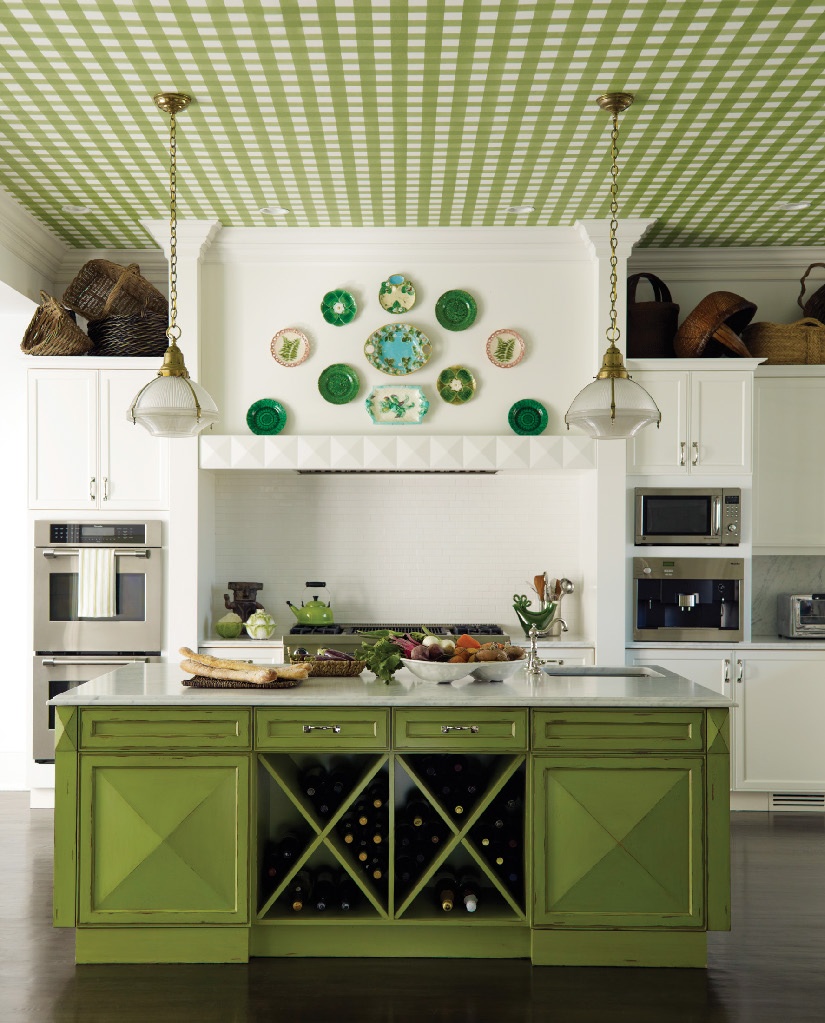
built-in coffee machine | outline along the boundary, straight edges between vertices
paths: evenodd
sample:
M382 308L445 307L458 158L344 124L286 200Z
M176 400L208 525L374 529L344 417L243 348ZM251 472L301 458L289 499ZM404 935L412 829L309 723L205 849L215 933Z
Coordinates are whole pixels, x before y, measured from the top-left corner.
M735 642L744 639L740 609L741 591L744 575L744 561L740 558L654 558L638 557L633 559L634 614L633 639L664 642L679 641L714 641Z

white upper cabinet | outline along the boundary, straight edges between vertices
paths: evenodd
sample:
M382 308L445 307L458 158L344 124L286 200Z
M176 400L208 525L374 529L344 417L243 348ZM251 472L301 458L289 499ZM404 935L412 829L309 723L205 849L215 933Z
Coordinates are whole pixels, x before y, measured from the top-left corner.
M803 550L825 547L825 451L819 437L819 422L825 408L825 376L809 376L817 367L804 366L805 376L782 376L761 378L756 381L754 430L755 470L753 493L753 542L755 546Z
M157 510L168 508L169 480L169 440L152 438L146 431L128 421L125 413L135 394L150 378L149 370L38 369L28 372L29 427L29 506L36 509L67 509Z
M648 427L627 442L628 473L639 475L689 475L748 474L752 472L752 426L753 370L726 370L649 370L632 372L632 377L649 391L663 414L660 428Z

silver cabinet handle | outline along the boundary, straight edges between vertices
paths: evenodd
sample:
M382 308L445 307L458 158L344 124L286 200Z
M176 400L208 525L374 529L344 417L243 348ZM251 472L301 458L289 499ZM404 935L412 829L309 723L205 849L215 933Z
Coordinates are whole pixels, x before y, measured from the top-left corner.
M341 726L337 725L317 725L305 724L303 727L303 733L310 733L315 730L322 731L331 731L336 734L341 733Z
M690 463L694 466L698 465L699 459L699 449L698 442L693 441L691 446L693 450L693 456Z
M729 684L731 679L730 678L730 659L724 659L723 664L723 684Z
M89 658L77 657L52 657L42 659L41 664L46 667L52 667L69 665L82 666L122 666L141 663L149 663L150 658L146 657L137 657L126 659Z
M563 666L565 662L564 659L541 659L540 664L557 664Z
M475 725L463 726L441 725L441 734L447 734L454 731L467 731L474 734L479 733L479 727Z
M79 552L79 548L72 548L56 549L46 548L42 550L44 558L51 559L61 557L76 557ZM114 553L116 557L131 557L147 559L150 558L150 549L144 549L134 550L115 548Z
M107 502L109 498L108 487L109 481L106 475L103 479L103 500Z
M743 683L744 665L742 659L737 659L737 663L736 683Z
M682 441L680 443L680 447L679 466L686 466L686 442Z
M94 476L90 478L89 485L89 496L92 501L96 500L96 479Z

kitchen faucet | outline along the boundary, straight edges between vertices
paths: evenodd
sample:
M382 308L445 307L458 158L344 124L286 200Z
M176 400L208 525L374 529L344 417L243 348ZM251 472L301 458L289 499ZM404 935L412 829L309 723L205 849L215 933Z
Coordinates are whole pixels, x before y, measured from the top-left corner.
M567 632L568 628L567 623L561 617L556 617L542 630L538 630L535 624L531 625L529 632L530 645L525 666L525 670L528 675L537 676L541 675L541 665L549 662L544 659L539 658L537 648L537 639L548 635L552 627L557 624L561 624L561 632Z

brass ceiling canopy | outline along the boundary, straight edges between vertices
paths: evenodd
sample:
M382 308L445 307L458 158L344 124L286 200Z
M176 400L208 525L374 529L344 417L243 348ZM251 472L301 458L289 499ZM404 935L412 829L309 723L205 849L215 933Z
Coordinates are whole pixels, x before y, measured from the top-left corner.
M153 96L153 101L158 108L165 113L172 115L176 114L185 109L192 101L192 97L186 94L178 93L160 93Z

